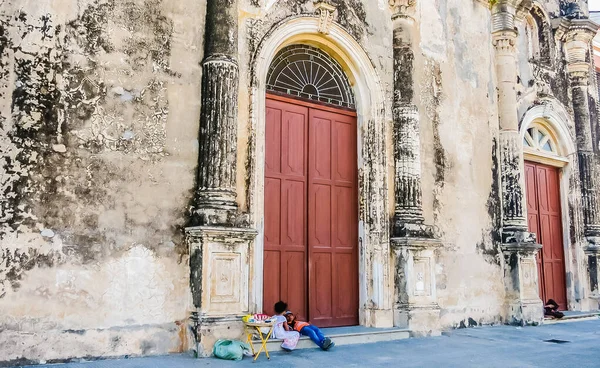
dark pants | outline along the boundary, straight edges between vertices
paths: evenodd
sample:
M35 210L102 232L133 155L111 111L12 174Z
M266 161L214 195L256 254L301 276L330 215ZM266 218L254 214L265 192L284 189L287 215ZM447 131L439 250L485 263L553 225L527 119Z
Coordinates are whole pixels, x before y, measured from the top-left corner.
M320 347L322 348L325 337L322 333L317 326L312 325L308 325L308 326L303 327L300 332L303 335L307 336L316 344Z

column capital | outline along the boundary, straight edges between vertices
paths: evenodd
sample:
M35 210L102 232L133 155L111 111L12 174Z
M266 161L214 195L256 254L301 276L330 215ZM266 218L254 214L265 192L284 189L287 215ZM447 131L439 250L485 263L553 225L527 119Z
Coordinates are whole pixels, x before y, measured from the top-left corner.
M416 6L417 0L389 0L388 3L393 13L393 17L400 15L405 15L410 12L410 13L414 12Z
M589 19L573 19L563 18L559 24L556 34L556 38L561 41L568 43L568 42L577 41L588 43L594 38L598 31L599 25Z
M518 35L516 30L503 30L493 33L492 38L492 43L495 48L497 53L504 54L509 54L514 55L516 52L516 47L515 47Z
M520 21L524 19L525 15L529 13L533 5L531 0L498 0L494 1L490 0L492 15L492 33L508 30L515 30L515 20Z
M566 53L567 65L567 71L571 80L574 85L587 85L587 81L589 76L589 63L587 59L590 43L593 38L597 33L598 29L598 25L589 19L571 19L563 18L556 32L556 38L564 43L564 48Z

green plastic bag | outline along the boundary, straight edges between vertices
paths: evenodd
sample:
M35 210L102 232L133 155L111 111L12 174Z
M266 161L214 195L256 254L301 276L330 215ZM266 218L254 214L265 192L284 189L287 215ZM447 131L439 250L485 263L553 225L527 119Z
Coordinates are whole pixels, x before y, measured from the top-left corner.
M218 358L228 360L234 360L238 361L243 359L244 353L250 351L250 346L247 344L240 341L234 340L218 340L215 344L213 350L213 354Z

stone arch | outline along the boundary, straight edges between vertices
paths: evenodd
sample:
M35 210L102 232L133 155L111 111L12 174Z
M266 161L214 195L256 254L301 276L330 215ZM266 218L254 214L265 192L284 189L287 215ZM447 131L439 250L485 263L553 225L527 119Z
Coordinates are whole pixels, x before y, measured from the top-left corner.
M251 62L252 79L250 108L253 143L249 156L248 200L250 217L258 232L253 251L253 268L257 270L251 290L251 305L254 310L262 310L264 227L264 152L266 79L269 67L278 51L287 46L295 44L306 44L320 49L327 53L339 63L346 75L353 89L356 107L358 130L359 206L359 310L360 324L368 326L392 327L392 304L389 271L389 230L386 158L386 122L392 118L389 109L385 109L385 95L380 79L370 58L354 38L337 23L330 24L326 35L320 32L321 25L318 16L300 16L287 19L275 26L261 41ZM383 189L374 190L371 183L383 183ZM379 317L383 312L389 313L389 317Z
M563 156L567 157L576 153L576 149L573 136L569 127L573 125L569 115L565 108L557 101L546 99L540 104L534 106L527 110L521 121L520 127L521 138L524 138L526 132L531 123L536 122L543 122L552 131L556 134L556 139L560 147L559 150Z

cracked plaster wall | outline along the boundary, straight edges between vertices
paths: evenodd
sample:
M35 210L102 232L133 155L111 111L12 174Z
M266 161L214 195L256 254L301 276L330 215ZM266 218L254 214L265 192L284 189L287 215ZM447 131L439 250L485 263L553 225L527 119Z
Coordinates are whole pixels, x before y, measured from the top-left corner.
M469 318L479 323L499 323L504 317L504 289L498 228L501 220L498 180L499 170L497 157L498 125L494 54L491 37L489 10L479 3L455 0L418 1L418 12L420 28L419 52L415 54L416 94L420 103L423 175L423 198L426 221L437 226L443 242L436 268L438 302L441 308L441 327L456 327Z
M8 0L0 2L0 207L0 361L52 360L83 356L161 353L182 350L177 323L187 317L189 298L187 249L182 233L195 182L200 81L205 3L191 0L48 0ZM70 331L82 331L73 339L68 338ZM144 324L151 327L135 330Z

